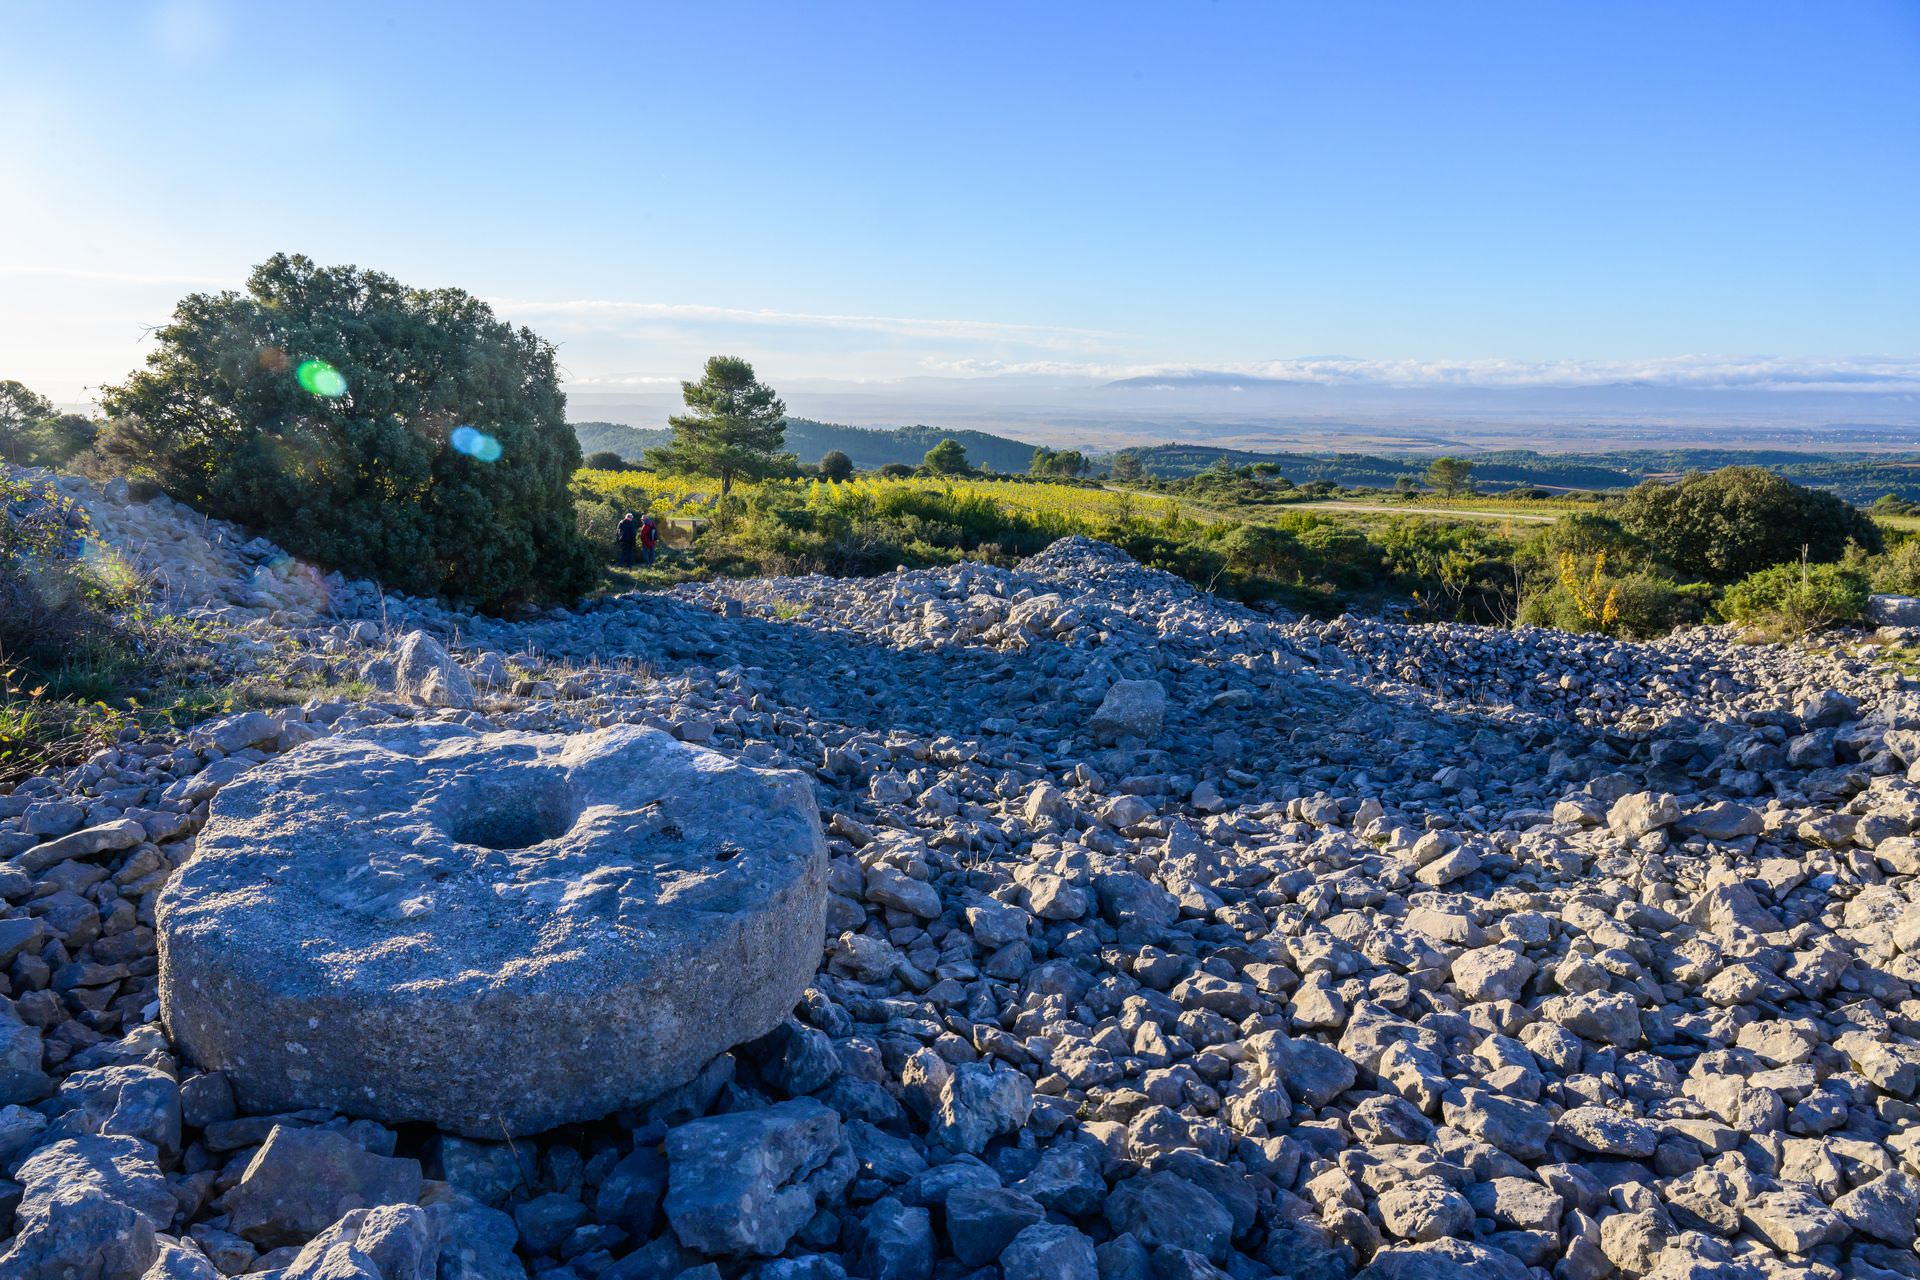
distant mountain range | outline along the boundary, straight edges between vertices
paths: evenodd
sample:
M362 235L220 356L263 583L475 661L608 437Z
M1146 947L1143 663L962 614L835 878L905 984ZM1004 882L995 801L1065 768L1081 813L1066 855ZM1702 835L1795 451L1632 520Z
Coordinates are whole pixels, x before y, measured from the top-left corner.
M814 463L834 449L847 453L857 468L872 469L892 462L918 466L927 451L944 439L955 439L965 448L970 464L1003 473L1026 472L1035 448L1033 444L971 429L943 430L923 425L888 428L861 428L792 417L787 421L786 448L805 463ZM671 430L639 428L613 422L578 422L572 424L583 452L612 451L633 462L639 462L647 448L663 445L671 438Z

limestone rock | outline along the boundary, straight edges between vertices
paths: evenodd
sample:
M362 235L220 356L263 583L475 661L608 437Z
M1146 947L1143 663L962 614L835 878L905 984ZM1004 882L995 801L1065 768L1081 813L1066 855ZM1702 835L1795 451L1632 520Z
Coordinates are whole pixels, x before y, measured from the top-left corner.
M802 1098L761 1109L705 1118L671 1130L667 1136L668 1176L665 1211L675 1234L685 1246L710 1254L769 1256L781 1252L795 1233L811 1219L823 1195L837 1194L853 1172L851 1155L835 1160L843 1145L839 1115L813 1099Z
M162 1010L173 1038L200 1067L223 1072L248 1110L273 1112L320 1105L384 1121L427 1120L472 1137L496 1138L599 1117L686 1083L715 1055L780 1023L819 964L827 861L811 790L797 776L756 771L637 725L572 736L484 732L442 722L370 729L307 743L222 790L194 857L169 883L158 908Z
M403 637L395 651L394 660L395 693L428 706L470 708L474 701L473 684L468 674L435 639L423 631L416 630Z
M231 1219L231 1230L262 1248L302 1245L353 1210L413 1202L421 1196L422 1178L419 1162L368 1153L339 1131L275 1126L223 1203Z
M1155 680L1119 680L1111 686L1089 722L1089 728L1096 742L1110 743L1124 736L1152 739L1161 733L1167 706L1167 694L1163 685Z

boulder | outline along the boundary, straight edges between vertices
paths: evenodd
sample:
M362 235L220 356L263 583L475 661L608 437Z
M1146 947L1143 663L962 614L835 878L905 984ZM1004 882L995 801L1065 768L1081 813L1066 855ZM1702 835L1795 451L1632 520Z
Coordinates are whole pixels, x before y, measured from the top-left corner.
M383 1121L427 1121L472 1137L495 1139L598 1118L685 1085L715 1055L771 1030L788 1014L818 966L824 926L827 856L810 785L797 775L759 771L635 724L570 736L491 731L441 723L385 725L306 743L222 789L194 856L170 882L157 908L162 1016L178 1048L203 1069L223 1072L244 1109L261 1114L321 1106Z
M178 1207L150 1145L135 1138L81 1136L47 1144L23 1162L15 1174L22 1192L14 1220L15 1235L0 1260L0 1276L37 1280L138 1280L160 1253L155 1233L169 1225Z
M1874 594L1869 597L1865 613L1866 621L1879 626L1910 627L1920 627L1920 597L1888 594Z
M439 643L423 631L416 630L403 637L395 652L394 661L395 693L425 705L471 709L474 701L474 691L471 678Z
M304 1244L353 1210L409 1203L419 1198L424 1183L418 1161L382 1156L364 1150L337 1130L291 1128L276 1125L224 1201L233 1232L262 1248Z
M1112 743L1122 737L1154 738L1161 732L1167 707L1167 696L1164 687L1157 680L1119 680L1111 686L1090 721L1089 728L1096 743Z
M851 1151L845 1152L839 1114L812 1098L800 1098L761 1109L704 1118L672 1129L667 1136L668 1182L664 1208L675 1234L685 1246L710 1254L767 1256L779 1253L795 1233L811 1219L822 1199L842 1192L855 1169Z

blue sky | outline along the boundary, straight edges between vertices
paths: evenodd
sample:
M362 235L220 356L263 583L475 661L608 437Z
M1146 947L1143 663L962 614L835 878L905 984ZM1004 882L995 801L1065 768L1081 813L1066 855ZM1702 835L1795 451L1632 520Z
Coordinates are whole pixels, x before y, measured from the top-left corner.
M0 141L12 192L0 204L0 371L65 398L126 372L181 291L240 283L249 265L280 248L381 269L414 284L464 286L556 340L577 387L659 386L722 349L753 357L776 385L1034 372L1100 378L1191 367L1288 374L1331 366L1356 379L1473 382L1720 377L1723 370L1868 372L1870 387L1920 383L1920 4L1267 4L325 4L294 7L207 0L99 5L0 0Z

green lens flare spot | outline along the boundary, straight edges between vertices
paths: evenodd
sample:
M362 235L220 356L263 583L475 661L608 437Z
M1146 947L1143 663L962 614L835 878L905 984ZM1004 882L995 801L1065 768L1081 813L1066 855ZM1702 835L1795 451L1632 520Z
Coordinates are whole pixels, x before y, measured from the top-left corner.
M311 394L325 398L337 398L347 393L347 382L343 375L329 364L316 358L300 361L295 371L295 379L301 388Z

